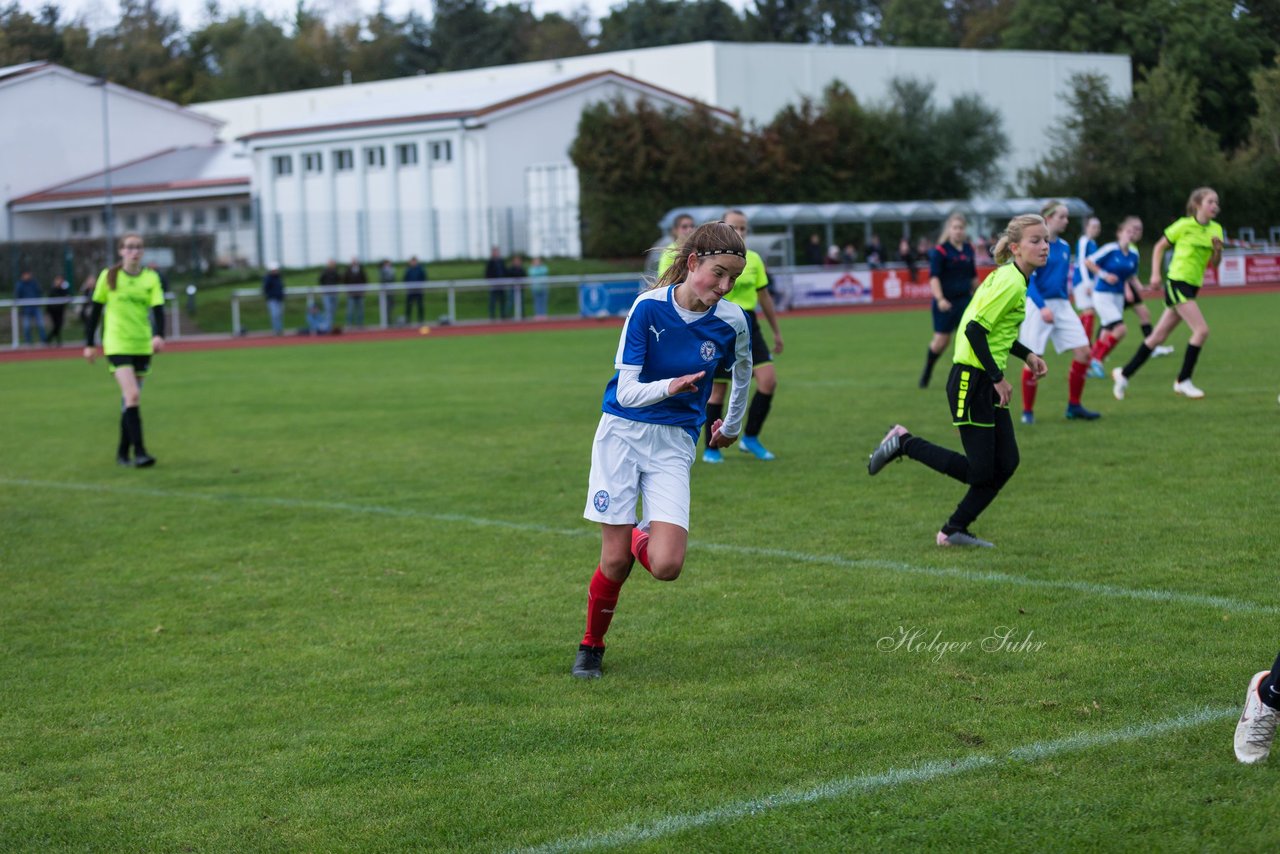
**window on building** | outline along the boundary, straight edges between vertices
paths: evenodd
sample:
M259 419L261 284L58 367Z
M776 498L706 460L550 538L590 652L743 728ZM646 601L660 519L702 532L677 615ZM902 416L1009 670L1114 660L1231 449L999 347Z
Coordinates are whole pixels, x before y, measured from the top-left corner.
M323 169L322 153L318 152L309 152L302 155L304 173L321 173Z
M231 212L229 207L225 206L220 206L215 210L216 219L216 223L221 226L225 226L229 224L231 219Z
M280 155L272 157L273 167L273 172L276 177L287 176L293 174L293 158L289 155Z
M434 162L450 162L452 159L452 149L450 140L444 140L430 143L430 148L431 160Z
M126 230L136 231L138 227L138 217L136 213L126 213L123 218L123 224Z
M381 168L386 166L385 149L383 146L372 146L364 149L366 166L370 168Z
M151 211L146 214L146 226L148 230L153 231L158 230L160 226L160 217L159 212Z
M335 171L347 171L353 169L354 162L352 149L341 149L333 151L334 165Z
M176 208L170 210L170 227L174 229L181 228L183 223L183 210Z
M240 216L241 222L247 224L253 222L253 212L252 205L246 204L241 206L240 211Z
M410 166L417 165L418 161L418 146L414 143L398 144L396 148L397 163L401 166Z
M192 222L193 228L199 228L206 225L206 210L202 208L197 208L192 211Z
M78 216L70 218L70 230L73 235L86 235L90 233L91 225L91 220L89 216Z

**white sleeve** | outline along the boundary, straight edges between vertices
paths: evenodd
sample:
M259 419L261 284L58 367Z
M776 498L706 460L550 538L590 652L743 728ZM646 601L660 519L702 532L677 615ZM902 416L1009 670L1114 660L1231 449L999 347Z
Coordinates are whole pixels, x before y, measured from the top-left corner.
M664 379L646 383L639 382L640 368L631 366L621 366L619 370L619 377L616 394L618 404L626 408L638 408L652 405L668 398L671 379Z
M1080 273L1082 283L1087 284L1091 283L1093 277L1085 262L1087 251L1087 237L1082 236L1078 241L1077 248L1077 253L1076 266Z
M737 437L741 431L742 421L746 411L748 392L752 374L751 338L748 324L744 323L737 335L735 353L735 363L733 368L731 386L723 424L720 433L726 437Z

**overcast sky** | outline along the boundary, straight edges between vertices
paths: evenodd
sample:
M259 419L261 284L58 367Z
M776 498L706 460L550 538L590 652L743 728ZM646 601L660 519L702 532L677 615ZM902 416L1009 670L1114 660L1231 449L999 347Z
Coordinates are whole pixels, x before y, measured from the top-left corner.
M119 15L116 0L52 0L63 12L64 18L81 14L92 30L109 28ZM611 6L624 0L532 0L533 11L539 16L558 11L567 17L577 8L586 6L593 21L607 15ZM308 0L307 7L323 12L328 20L346 20L375 11L378 0ZM221 0L220 7L225 11L243 7L259 8L269 17L277 20L291 18L296 6L296 0ZM159 7L166 12L177 12L185 29L194 29L204 22L206 0L158 0ZM432 5L426 0L386 0L387 11L392 17L401 18L412 8L428 17ZM19 0L19 5L33 14L46 0ZM728 0L733 7L741 9L746 0ZM489 0L493 3L503 0Z

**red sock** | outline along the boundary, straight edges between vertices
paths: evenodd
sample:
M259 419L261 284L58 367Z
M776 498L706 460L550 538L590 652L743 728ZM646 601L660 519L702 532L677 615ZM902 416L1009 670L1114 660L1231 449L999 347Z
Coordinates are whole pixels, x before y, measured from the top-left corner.
M1087 339L1092 340L1095 319L1096 315L1091 312L1086 314L1081 314L1080 319L1085 330Z
M1073 360L1069 370L1069 403L1073 405L1079 405L1081 402L1081 396L1084 388L1088 363L1084 363Z
M1022 376L1023 411L1028 412L1033 411L1036 394L1037 386L1034 380L1034 375L1029 367L1024 367Z
M1102 361L1115 347L1119 341L1110 333L1104 333L1099 339L1094 349L1093 356Z
M615 582L604 575L598 565L589 585L586 628L582 643L590 646L605 647L604 638L613 616L623 582Z
M648 556L649 536L648 532L641 531L640 527L636 527L631 531L632 542L631 551L633 555L641 564L646 570L652 572Z

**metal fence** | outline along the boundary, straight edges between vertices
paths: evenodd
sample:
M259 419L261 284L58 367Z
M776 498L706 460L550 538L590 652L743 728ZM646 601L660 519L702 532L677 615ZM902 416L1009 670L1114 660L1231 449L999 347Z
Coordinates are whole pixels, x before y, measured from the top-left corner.
M0 300L0 316L6 319L10 327L8 336L11 348L16 349L25 344L33 345L48 345L47 337L51 326L46 325L49 307L62 307L65 312L62 337L64 347L69 341L73 346L78 345L83 336L82 324L73 337L67 331L73 320L83 324L83 310L90 302L87 297L79 296L71 298L51 298L12 300ZM180 339L182 335L182 320L175 295L166 293L167 337L174 340ZM0 322L0 338L4 337L3 322Z

